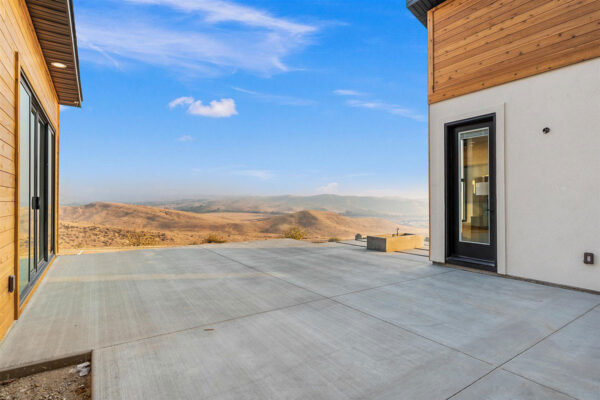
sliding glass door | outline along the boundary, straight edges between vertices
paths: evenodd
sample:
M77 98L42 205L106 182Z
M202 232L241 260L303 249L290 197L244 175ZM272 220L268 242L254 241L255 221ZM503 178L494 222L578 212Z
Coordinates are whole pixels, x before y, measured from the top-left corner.
M32 229L31 224L31 218L30 177L31 173L30 168L31 156L30 152L31 130L31 96L29 91L22 85L20 88L19 123L19 228L19 242L18 246L19 258L19 291L21 295L30 282L30 261L32 257L31 234Z
M20 96L19 177L19 292L22 300L26 297L27 293L53 256L54 252L54 195L55 135L26 81L21 83Z
M55 161L55 134L52 128L49 127L46 134L47 139L46 146L47 150L46 165L46 202L47 224L46 228L47 234L47 248L46 255L48 262L55 250L55 203L54 199L55 177L55 170L56 166Z

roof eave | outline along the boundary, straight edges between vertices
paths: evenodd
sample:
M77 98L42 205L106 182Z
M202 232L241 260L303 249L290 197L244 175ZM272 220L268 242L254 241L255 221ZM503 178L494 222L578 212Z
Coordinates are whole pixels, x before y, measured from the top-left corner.
M406 5L413 15L427 28L427 12L438 5L442 3L447 0L407 0Z
M80 107L83 99L81 85L77 42L73 4L73 0L26 0L27 5L32 22L58 98L59 105ZM67 68L52 64L62 63Z
M73 46L75 70L76 77L79 96L77 107L81 107L81 104L83 100L81 85L80 73L78 53L78 49L76 32L74 11L73 6L73 0L68 0L70 19L71 34Z

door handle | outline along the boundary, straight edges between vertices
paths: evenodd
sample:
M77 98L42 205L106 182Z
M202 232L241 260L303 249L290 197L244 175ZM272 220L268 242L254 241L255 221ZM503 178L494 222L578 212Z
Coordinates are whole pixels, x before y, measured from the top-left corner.
M40 198L39 196L36 196L32 197L32 209L37 210L41 209L40 208Z

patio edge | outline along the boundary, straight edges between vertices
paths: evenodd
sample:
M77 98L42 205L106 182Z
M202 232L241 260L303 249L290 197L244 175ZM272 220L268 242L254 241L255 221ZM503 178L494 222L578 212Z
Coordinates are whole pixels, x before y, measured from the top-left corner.
M17 379L39 373L62 368L73 365L82 363L87 361L92 362L92 351L88 351L83 353L76 353L56 358L36 362L14 367L10 367L5 369L0 370L0 382L12 379Z

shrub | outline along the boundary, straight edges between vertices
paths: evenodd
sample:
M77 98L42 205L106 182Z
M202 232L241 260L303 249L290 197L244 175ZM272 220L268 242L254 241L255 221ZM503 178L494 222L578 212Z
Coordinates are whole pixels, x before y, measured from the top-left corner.
M223 243L227 242L227 240L215 233L211 233L204 239L204 243Z
M328 242L340 242L341 240L341 239L336 237L332 237L328 239Z
M284 233L284 237L296 240L301 240L306 238L306 232L301 229L298 227L294 226Z
M142 231L132 231L127 233L127 240L130 246L136 246L134 247L145 246L152 246L158 244L158 240L155 236L150 233Z

